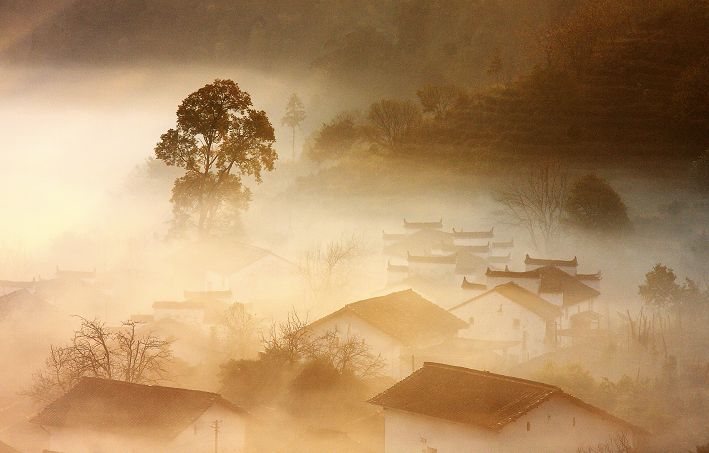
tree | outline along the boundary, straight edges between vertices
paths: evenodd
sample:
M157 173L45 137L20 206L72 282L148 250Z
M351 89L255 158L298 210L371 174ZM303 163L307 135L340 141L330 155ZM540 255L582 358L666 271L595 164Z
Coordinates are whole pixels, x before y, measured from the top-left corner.
M496 49L490 61L486 70L487 75L493 77L496 82L499 83L503 68L503 63L499 49Z
M567 196L567 175L559 164L546 164L530 169L525 178L516 179L508 184L505 188L497 193L497 199L503 205L502 216L502 221L514 225L524 227L527 231L534 247L538 249L542 246L547 252L553 246L557 238Z
M625 205L617 192L604 179L590 173L576 181L571 187L565 206L567 217L570 224L585 230L605 232L618 232L626 230L630 227L630 222Z
M666 307L671 306L675 302L680 289L680 285L676 283L677 276L672 269L664 265L657 263L645 276L645 282L639 286L639 293L645 303L660 307Z
M315 135L312 146L308 150L309 157L315 161L333 160L338 158L349 151L362 137L361 127L358 123L358 114L350 112L341 112L333 118L330 122L322 124Z
M442 118L453 106L458 99L463 95L463 91L458 87L454 85L443 85L439 86L433 85L427 85L417 91L417 95L421 104L424 113L429 113L433 114L435 118Z
M166 367L172 358L171 341L160 338L151 333L138 331L139 322L124 321L119 329L108 328L102 321L79 318L81 322L79 329L75 331L71 342L65 346L51 346L49 355L45 362L45 368L36 373L27 394L35 400L46 403L52 401L72 388L80 378L87 376L122 380L127 382L146 383L159 382L167 377Z
M294 92L289 99L284 117L282 119L282 123L292 129L292 160L295 160L295 129L306 119L306 114L303 103L297 95Z
M187 96L177 109L177 126L163 134L155 148L155 156L168 165L185 169L184 175L176 180L172 192L172 198L175 229L182 230L194 226L201 235L209 234L217 227L232 231L238 224L239 212L246 208L251 197L249 189L242 184L242 176L251 176L260 184L262 171L271 171L277 158L273 145L275 139L274 130L265 112L252 108L251 96L231 80L216 80Z
M396 150L401 146L415 129L420 120L420 113L416 105L409 101L403 101L386 99L375 103L370 106L368 117L372 133L372 138L374 142L391 150Z

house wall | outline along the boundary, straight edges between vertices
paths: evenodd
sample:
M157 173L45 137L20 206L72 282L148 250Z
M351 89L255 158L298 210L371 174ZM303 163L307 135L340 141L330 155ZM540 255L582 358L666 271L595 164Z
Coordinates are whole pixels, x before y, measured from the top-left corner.
M547 301L557 306L558 307L562 307L563 305L563 293L558 293L540 292L538 295Z
M545 344L547 324L546 320L529 310L513 302L504 296L496 292L491 292L473 301L450 311L450 312L469 324L467 328L459 332L460 337L475 339L495 341L520 341L519 345L508 349L510 360L526 360L549 351L553 347ZM514 320L519 320L518 324Z
M395 285L405 280L409 274L407 270L406 272L402 271L388 270L387 273L387 286Z
M397 340L387 335L358 317L348 313L344 313L318 324L311 329L314 335L320 335L330 330L337 329L339 335L343 338L356 336L364 340L374 355L380 355L385 364L382 373L395 379L400 379L409 375L412 371L410 361L402 360L402 356L407 348Z
M450 422L441 419L390 409L384 409L385 429L384 442L385 448L384 453L413 453L426 452L426 447L435 448L436 453L492 452L491 447L495 445L495 436L492 432L474 426Z
M114 434L100 431L62 427L46 427L50 434L48 450L64 453L212 453L214 449L214 432L209 424L216 420L221 420L219 439L219 452L224 453L241 453L245 451L245 420L243 416L219 405L214 405L208 409L194 422L189 425L185 430L170 441Z
M454 283L456 279L455 270L456 266L454 262L453 264L433 263L409 262L409 271L410 275L418 275L427 278L445 282Z
M500 433L500 445L504 447L500 452L507 453L515 452L544 453L552 451L561 453L565 452L574 453L580 448L596 445L607 442L615 433L626 432L632 441L632 434L625 426L609 420L601 416L575 404L563 396L554 396L544 403L505 427ZM531 429L527 432L527 422Z
M491 240L490 238L459 238L453 237L453 244L457 246L484 246L488 244Z
M575 453L581 448L606 442L616 433L627 432L632 442L632 434L622 425L607 420L602 417L574 404L562 397L553 397L547 401L497 432L472 425L456 423L432 417L391 409L385 409L385 453L414 452L426 452L426 447L434 449L436 453L482 452L489 453ZM530 429L526 431L528 421Z

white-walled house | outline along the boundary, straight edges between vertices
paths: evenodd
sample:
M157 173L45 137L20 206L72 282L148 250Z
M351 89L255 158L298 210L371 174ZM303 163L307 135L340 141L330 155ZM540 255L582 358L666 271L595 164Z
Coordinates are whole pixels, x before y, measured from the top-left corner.
M557 387L543 383L471 369L436 363L426 362L422 368L387 390L371 399L370 403L383 407L385 424L384 453L414 452L437 453L478 452L493 453L576 453L578 449L605 443L621 435L633 445L638 446L646 433L642 429L566 393Z
M454 285L457 281L456 274L457 263L458 261L457 254L441 255L413 255L407 252L407 257L409 276L419 276L439 281L444 284Z
M459 333L462 337L479 340L502 342L517 342L517 346L508 349L508 358L514 362L526 360L553 350L556 345L556 321L562 313L558 307L515 283L510 282L496 287L472 298L448 310L469 325Z
M457 231L454 227L452 231L453 240L453 244L457 246L477 246L486 245L494 236L493 227L489 230L479 231Z
M448 312L409 289L348 304L344 307L312 323L308 327L312 334L318 335L335 330L343 337L363 339L375 355L380 355L385 364L384 374L397 379L412 372L412 357L418 349L428 347L456 337L459 329L464 328L466 324Z
M219 451L225 453L245 452L247 412L214 393L192 390L130 383L108 379L82 378L80 382L66 394L49 405L31 420L49 433L49 444L45 450L60 453L122 453L126 452L137 453L210 453L214 451L214 436L213 423L219 422Z

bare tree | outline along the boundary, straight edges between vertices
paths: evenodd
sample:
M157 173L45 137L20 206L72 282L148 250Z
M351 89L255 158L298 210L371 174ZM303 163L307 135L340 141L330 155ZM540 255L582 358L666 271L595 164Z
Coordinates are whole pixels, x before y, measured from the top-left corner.
M567 174L559 164L546 164L530 169L526 177L513 180L497 194L497 199L503 206L503 222L523 227L526 229L535 248L543 247L544 251L550 251L558 237L561 222L567 197Z
M291 128L292 132L292 160L295 160L295 131L306 118L306 114L304 106L297 94L293 93L290 97L286 107L285 115L282 119L283 124Z
M300 269L315 300L319 301L325 296L332 297L334 293L341 291L347 286L348 278L348 273L355 262L366 254L367 249L364 239L359 235L353 234L348 236L344 235L338 239L323 243L316 244L305 252L300 264Z
M220 323L219 328L223 334L226 352L230 358L246 358L254 356L258 352L259 344L259 339L257 333L258 324L255 316L247 312L242 304L238 303L234 303L228 306Z
M377 143L392 150L396 149L402 145L417 126L420 120L420 113L416 105L409 101L402 101L386 99L375 103L370 106L368 117L372 132L372 139Z
M81 325L75 332L70 343L65 346L51 346L49 355L45 362L45 368L35 373L31 386L25 393L38 402L50 402L63 394L70 389L84 376L123 380L128 382L151 383L165 379L167 374L166 367L172 357L170 346L172 341L160 338L149 332L145 333L137 331L138 323L131 321L123 322L120 328L110 330L103 322L80 317Z
M343 335L336 329L329 330L319 335L315 335L308 326L307 319L299 316L296 312L292 310L285 321L273 325L267 335L263 337L265 355L293 364L303 361L318 361L331 364L336 371L341 374L350 374L360 377L370 377L379 375L385 363L379 354L375 355L365 341L357 335L348 333Z

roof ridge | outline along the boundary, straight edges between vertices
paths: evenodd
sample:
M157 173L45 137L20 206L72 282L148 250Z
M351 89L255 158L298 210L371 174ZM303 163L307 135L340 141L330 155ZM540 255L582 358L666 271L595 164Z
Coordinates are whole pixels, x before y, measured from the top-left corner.
M135 382L124 381L119 379L113 379L90 376L82 376L79 381L97 381L113 383L119 385L137 387L148 387L158 389L166 389L174 391L180 391L188 393L198 393L212 396L222 398L221 394L202 390L190 389L153 384L143 384Z
M534 385L563 393L563 390L559 387L554 385L528 379L521 378L513 376L499 374L486 370L480 370L454 365L446 364L438 362L425 361L422 369L427 366L431 366L439 368L448 369L465 372L471 374L487 376L503 380Z

